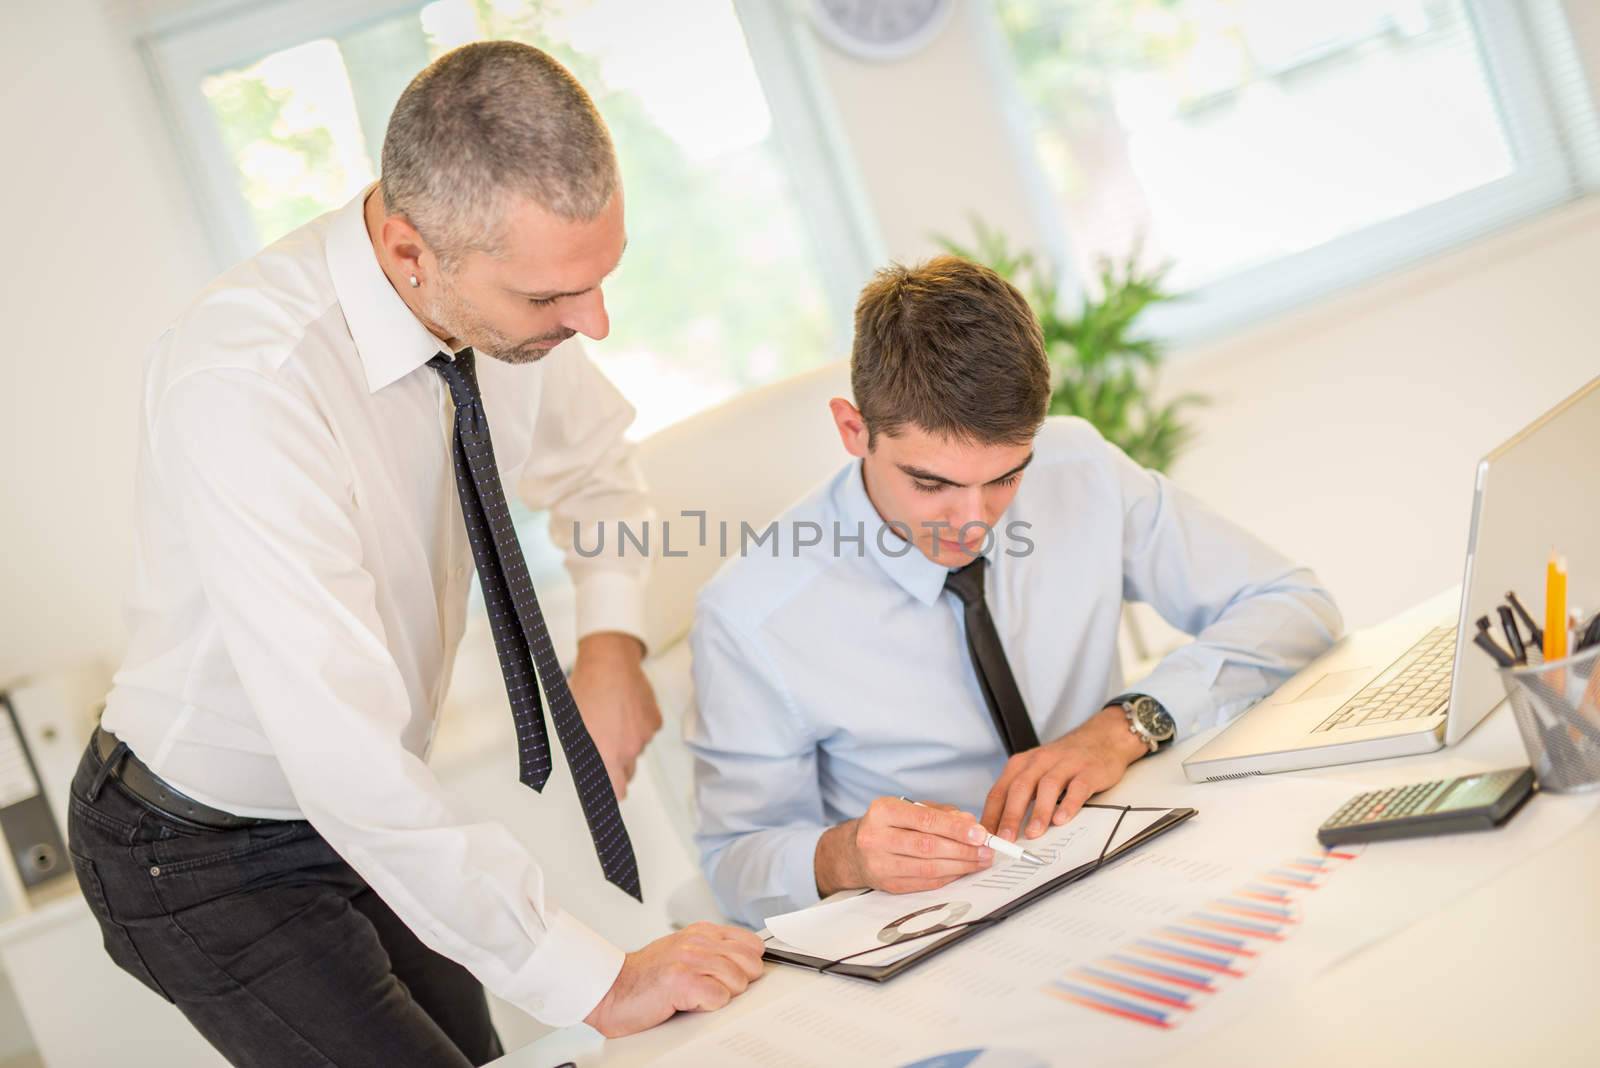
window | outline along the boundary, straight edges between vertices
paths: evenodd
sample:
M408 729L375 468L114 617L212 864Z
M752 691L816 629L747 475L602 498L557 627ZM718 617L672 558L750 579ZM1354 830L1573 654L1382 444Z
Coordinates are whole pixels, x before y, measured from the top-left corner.
M1537 53L1539 22L1507 0L1000 0L998 26L1027 115L1027 133L1066 237L1068 271L1089 278L1099 257L1124 258L1136 249L1149 261L1172 263L1171 284L1190 296L1153 326L1172 336L1206 335L1283 308L1576 196L1582 189L1574 153L1593 140L1581 78Z
M622 0L294 0L155 33L148 48L200 185L221 262L233 262L317 215L343 204L377 176L383 134L393 103L414 74L443 51L480 38L515 39L544 48L568 66L596 99L616 142L628 198L629 253L607 290L613 334L588 349L640 411L633 433L639 437L745 388L836 358L843 351L853 291L871 268L866 242L840 232L842 191L797 187L792 161L816 149L793 135L779 144L772 110L733 0L680 0L669 5Z

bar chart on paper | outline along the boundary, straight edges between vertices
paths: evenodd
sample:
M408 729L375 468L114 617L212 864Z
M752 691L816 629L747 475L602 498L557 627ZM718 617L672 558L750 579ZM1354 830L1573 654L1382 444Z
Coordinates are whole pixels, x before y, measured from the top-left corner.
M1102 956L1073 966L1045 983L1042 992L1065 1003L1144 1027L1170 1030L1203 1013L1209 1000L1237 985L1246 983L1260 964L1282 944L1293 939L1300 922L1315 909L1315 893L1339 876L1341 869L1357 861L1362 847L1295 855L1237 882L1227 891L1132 936ZM1148 867L1189 868L1188 875L1204 878L1190 859L1152 855Z

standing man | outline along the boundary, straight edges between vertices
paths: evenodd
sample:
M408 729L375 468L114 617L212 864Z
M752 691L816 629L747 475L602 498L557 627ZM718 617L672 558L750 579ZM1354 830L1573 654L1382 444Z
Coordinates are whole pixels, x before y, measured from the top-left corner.
M516 723L522 781L542 788L554 758L543 715L547 704L607 880L639 898L638 871L616 800L660 717L641 666L642 572L634 561L577 558L564 535L574 527L641 517L646 506L624 434L633 411L569 338L609 332L601 288L625 247L622 192L609 133L583 88L545 53L497 41L454 50L420 73L400 98L385 136L382 184L289 235L215 281L155 345L144 386L138 478L139 553L130 648L72 788L70 835L76 871L114 961L168 1000L237 1065L470 1065L500 1055L482 986L553 1026L586 1020L608 1036L640 1031L681 1010L719 1008L759 974L760 943L747 933L701 924L626 955L546 898L541 869L503 825L459 813L424 762L464 625L471 567L479 573ZM570 682L561 675L507 512L505 486L553 514L577 585L579 654Z
M696 757L697 836L707 877L727 914L752 925L850 887L905 892L935 888L992 863L986 830L1009 840L1033 838L1072 818L1090 795L1115 785L1133 761L1234 716L1327 648L1341 631L1340 612L1312 574L1128 457L1081 419L1046 419L1051 377L1038 322L1020 292L986 267L943 256L915 268L886 268L864 289L857 306L850 376L856 403L836 397L830 409L852 463L781 518L772 556L750 555L730 562L701 594L691 642L698 709L686 737ZM1172 652L1127 693L1116 652L1123 602L1147 602L1196 641ZM901 794L940 802L940 807L912 806Z

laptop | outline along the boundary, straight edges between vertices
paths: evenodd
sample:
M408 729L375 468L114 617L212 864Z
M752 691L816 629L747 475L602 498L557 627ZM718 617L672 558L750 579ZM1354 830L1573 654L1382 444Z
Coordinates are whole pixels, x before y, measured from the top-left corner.
M1488 615L1497 641L1506 644L1495 610L1511 589L1542 625L1545 565L1553 548L1568 557L1575 604L1593 610L1581 597L1600 596L1600 381L1598 377L1483 458L1478 465L1462 585L1380 626L1351 633L1183 761L1189 780L1204 782L1428 752L1459 741L1499 703L1505 694L1493 662L1471 643L1478 618Z

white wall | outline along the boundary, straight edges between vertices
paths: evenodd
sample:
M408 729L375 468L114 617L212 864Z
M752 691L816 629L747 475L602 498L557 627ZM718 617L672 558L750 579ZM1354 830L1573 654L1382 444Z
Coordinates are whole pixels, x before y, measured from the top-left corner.
M134 51L93 0L27 0L0 6L0 123L7 145L0 167L0 203L6 207L6 254L0 257L0 313L8 328L3 426L6 458L3 468L0 591L0 682L88 657L114 655L124 640L121 608L132 556L132 458L141 352L210 273L200 235L185 210L185 195Z
M821 71L879 226L887 253L894 260L913 260L939 252L935 234L967 242L973 236L969 217L975 214L1027 246L1040 246L1027 173L1013 163L1017 154L977 29L979 22L961 9L920 53L890 63L859 61L817 39L815 45Z
M1477 458L1600 372L1600 306L1588 290L1600 252L1600 198L1590 198L1511 231L1291 316L1235 339L1181 354L1165 383L1172 389L1203 389L1215 400L1199 421L1203 435L1175 473L1185 485L1289 552L1315 566L1355 626L1378 621L1460 580ZM1574 595L1586 605L1600 592L1600 576L1576 577L1594 593ZM1529 587L1541 581L1538 561L1530 561Z

